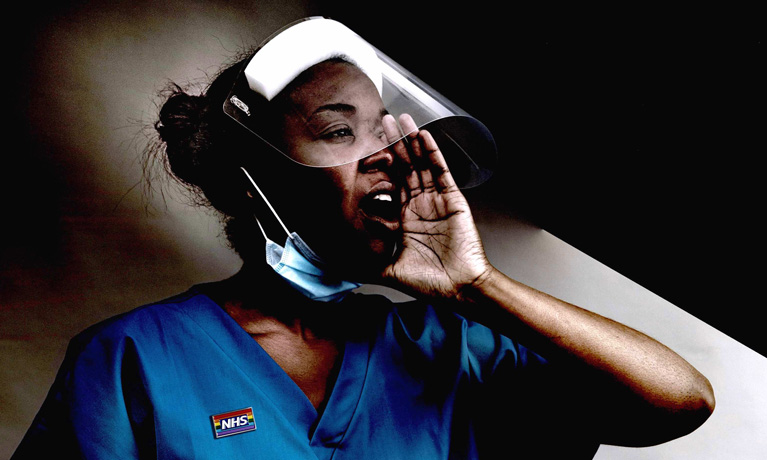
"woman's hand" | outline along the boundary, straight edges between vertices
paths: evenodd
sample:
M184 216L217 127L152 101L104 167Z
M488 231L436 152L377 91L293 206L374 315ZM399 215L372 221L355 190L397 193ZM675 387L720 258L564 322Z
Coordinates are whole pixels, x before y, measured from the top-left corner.
M383 275L384 279L412 293L442 298L459 298L466 287L478 285L492 269L487 259L467 201L457 186L435 141L428 131L418 129L410 115L401 115L399 121L403 131L407 136L392 146L392 151L403 168L403 188L401 196L402 209L401 218L402 241L394 262L385 269ZM402 136L393 115L385 115L383 123L388 142L394 142Z
M466 200L458 189L432 136L426 131L419 131L410 116L401 116L400 123L408 137L392 146L393 153L406 168L402 196L402 246L394 262L385 269L383 276L399 288L405 288L413 294L456 299L455 307L463 316L488 325L509 337L519 337L553 361L573 364L567 385L562 386L562 399L577 410L586 410L594 415L592 428L600 442L624 445L652 445L689 433L706 420L716 404L709 381L676 353L649 337L621 324L523 285L499 272L487 260ZM385 116L383 124L389 143L401 136L393 117Z

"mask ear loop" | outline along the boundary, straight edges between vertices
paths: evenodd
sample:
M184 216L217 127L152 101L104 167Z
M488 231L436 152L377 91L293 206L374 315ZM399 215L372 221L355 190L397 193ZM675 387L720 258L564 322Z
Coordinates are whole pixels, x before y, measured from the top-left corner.
M240 167L245 174L250 182L263 200L266 204L276 219L285 232L289 239L293 237L278 215L274 209L269 201L255 182L251 176L244 167ZM270 240L269 239L266 234L264 229L257 217L254 216L255 219L266 241Z

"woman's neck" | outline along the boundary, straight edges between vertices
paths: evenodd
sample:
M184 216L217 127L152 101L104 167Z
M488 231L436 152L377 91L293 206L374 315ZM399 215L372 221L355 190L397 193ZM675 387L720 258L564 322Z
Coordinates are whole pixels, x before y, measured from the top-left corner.
M246 331L298 386L318 411L327 399L334 382L341 354L342 344L342 328L337 327L331 308L319 315L328 305L310 300L292 289L270 270L247 267L243 269L231 278L204 286L203 291L215 301Z
M293 331L305 338L332 335L334 317L342 311L336 305L311 300L294 289L267 265L250 263L243 266L240 271L233 276L220 282L207 284L201 289L213 300L224 309L248 332L259 333L274 329L279 322L281 329Z

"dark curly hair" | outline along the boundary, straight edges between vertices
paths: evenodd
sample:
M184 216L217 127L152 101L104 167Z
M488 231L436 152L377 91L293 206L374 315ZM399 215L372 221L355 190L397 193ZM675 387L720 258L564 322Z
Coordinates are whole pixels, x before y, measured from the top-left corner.
M158 118L153 126L156 131L156 140L145 150L144 161L145 177L151 189L155 179L151 172L157 164L168 173L169 177L181 185L193 204L212 208L220 214L230 246L245 260L252 254L263 256L263 243L257 226L254 217L258 203L248 198L248 185L240 168L245 166L251 174L258 177L262 187L268 187L269 176L260 173L263 169L286 166L274 166L280 157L268 146L223 113L223 103L252 52L223 68L200 94L195 94L189 89L174 83L160 93L161 101Z
M223 112L224 102L235 84L245 84L238 77L253 53L249 53L243 58L238 58L232 65L226 66L199 95L192 94L181 86L173 84L164 92L158 121L153 125L160 139L147 151L145 171L151 171L150 163L159 162L171 177L184 187L193 203L212 208L220 213L230 245L245 261L251 254L263 258L263 240L256 236L261 234L253 214L267 216L260 222L268 227L274 220L262 201L247 198L253 194L240 167L245 167L263 190L278 190L285 194L290 192L278 182L289 176L294 182L308 182L306 167L299 166L233 120ZM285 111L291 91L313 76L312 70L308 69L295 78L282 92L270 101L254 93L248 96L248 105L259 114L259 123L280 123L279 114ZM347 58L339 56L326 60L352 65ZM276 129L276 126L266 126L267 131ZM279 141L269 139L272 144Z

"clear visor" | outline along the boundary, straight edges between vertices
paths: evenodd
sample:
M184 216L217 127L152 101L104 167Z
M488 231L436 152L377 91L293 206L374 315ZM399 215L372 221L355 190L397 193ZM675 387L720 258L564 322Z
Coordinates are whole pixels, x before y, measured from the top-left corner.
M424 83L342 24L325 18L308 18L284 28L267 40L245 64L224 104L224 112L282 154L296 162L309 167L334 167L361 160L385 149L400 139L388 143L383 131L382 119L385 114L392 114L396 120L403 114L409 114L420 129L428 130L435 139L458 185L463 189L475 186L489 179L496 161L496 147L491 134L484 125Z

